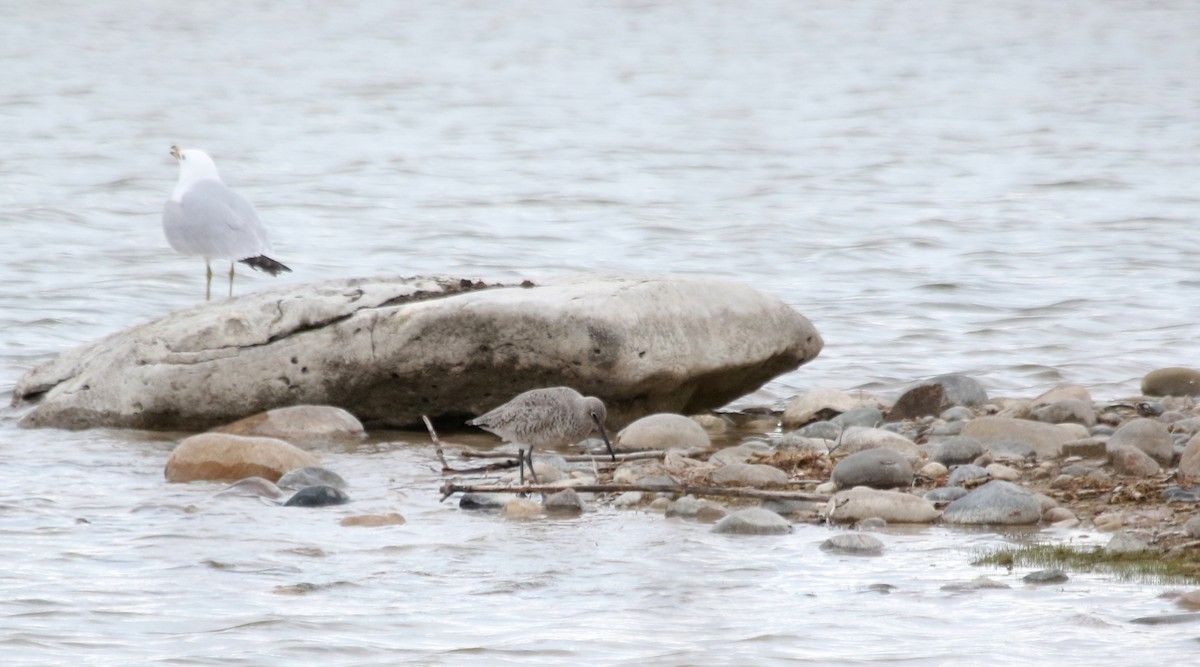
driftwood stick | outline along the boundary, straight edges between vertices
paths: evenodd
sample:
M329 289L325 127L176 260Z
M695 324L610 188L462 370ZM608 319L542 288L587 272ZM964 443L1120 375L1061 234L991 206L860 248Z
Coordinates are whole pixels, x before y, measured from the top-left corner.
M666 452L662 450L651 450L616 454L617 462L648 459L662 458ZM464 458L510 458L513 454L502 452L491 451L461 450L457 454ZM563 459L568 462L611 462L611 458L606 453L601 455L563 455ZM688 450L683 452L684 456L692 457L708 450Z
M443 473L452 470L446 460L443 451L442 445L432 424L430 419L426 415L422 415L422 419L430 435L431 439L435 446L435 453L442 466Z
M459 484L452 480L448 480L442 485L443 500L456 493L554 493L570 487L578 492L619 493L634 491L657 493L692 494L697 495L822 502L829 501L830 495L788 490L773 490L742 487L725 488L684 485L595 484L566 487L549 485L531 485L521 486L499 485L479 485Z

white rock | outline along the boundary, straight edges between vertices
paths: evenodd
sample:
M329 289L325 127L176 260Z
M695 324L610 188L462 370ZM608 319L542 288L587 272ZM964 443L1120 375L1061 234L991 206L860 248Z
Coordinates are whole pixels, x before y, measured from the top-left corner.
M775 297L741 284L707 279L654 276L581 276L528 288L516 286L481 289L459 280L386 278L354 279L282 287L192 307L80 347L32 370L17 383L15 401L39 401L21 423L36 427L85 428L101 426L152 429L205 429L265 410L299 404L343 406L360 420L407 426L419 424L421 416L480 414L531 388L564 383L607 401L610 427L656 411L692 413L719 407L817 356L823 340L807 319Z

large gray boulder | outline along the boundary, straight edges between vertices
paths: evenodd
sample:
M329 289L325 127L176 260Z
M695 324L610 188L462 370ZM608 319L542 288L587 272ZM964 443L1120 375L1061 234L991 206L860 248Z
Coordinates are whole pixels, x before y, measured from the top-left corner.
M272 408L301 404L343 407L364 422L398 426L419 424L421 415L458 419L483 413L527 389L565 384L606 401L611 429L652 412L694 413L723 405L814 358L824 343L810 322L779 299L738 283L694 278L631 276L579 276L537 286L493 286L451 279L388 277L340 280L270 290L179 311L68 352L28 373L16 386L13 404L39 403L22 421L23 426L79 429L100 426L151 429L205 429Z

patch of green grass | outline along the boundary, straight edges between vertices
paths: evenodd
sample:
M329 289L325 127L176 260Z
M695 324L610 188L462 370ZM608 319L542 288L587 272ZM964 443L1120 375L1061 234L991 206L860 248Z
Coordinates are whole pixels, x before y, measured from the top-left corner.
M1042 544L1031 544L1017 547L1006 547L982 554L972 563L1010 569L1017 567L1057 568L1069 572L1099 572L1114 575L1118 580L1162 584L1200 584L1200 559L1196 553L1169 554L1154 550L1132 553L1109 553L1099 546L1088 547Z

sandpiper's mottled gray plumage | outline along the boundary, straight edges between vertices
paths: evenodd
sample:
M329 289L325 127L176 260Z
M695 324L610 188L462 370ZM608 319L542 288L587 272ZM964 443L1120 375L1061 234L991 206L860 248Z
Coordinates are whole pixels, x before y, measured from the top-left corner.
M553 447L576 443L598 430L614 462L615 454L604 427L607 412L602 401L594 397L585 397L570 387L554 387L523 392L504 404L478 417L467 422L499 436L509 442L528 447L529 468L532 475L532 449L539 446Z

